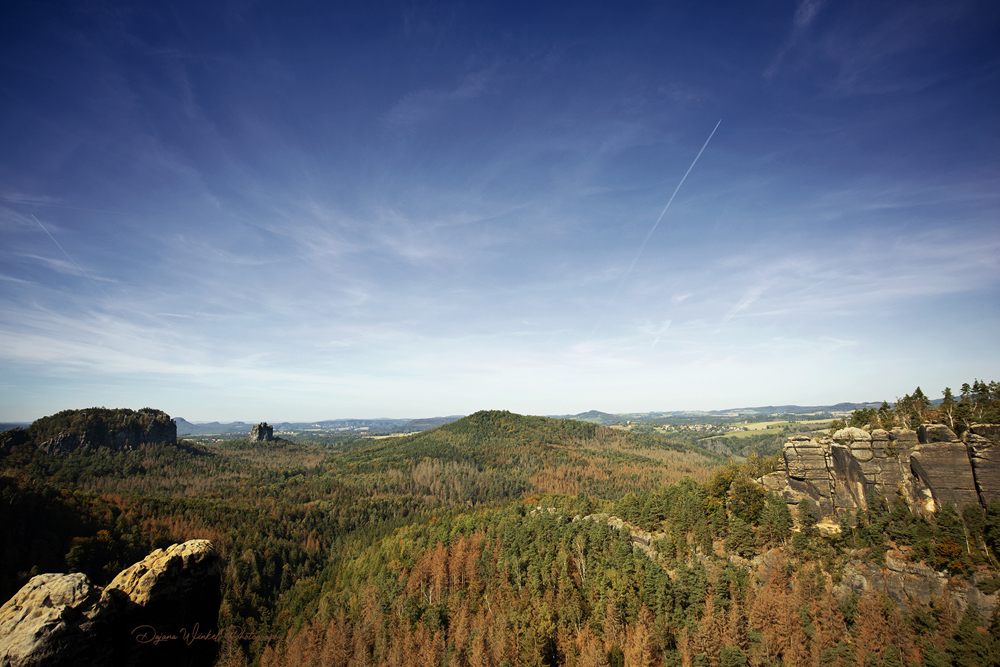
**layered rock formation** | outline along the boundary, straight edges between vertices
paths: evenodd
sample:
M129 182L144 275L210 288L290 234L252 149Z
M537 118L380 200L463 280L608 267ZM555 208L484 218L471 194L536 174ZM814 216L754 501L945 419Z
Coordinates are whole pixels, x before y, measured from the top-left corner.
M1000 427L993 425L976 425L960 439L944 425L930 424L915 431L898 428L888 431L879 429L871 432L856 428L841 429L831 437L812 438L802 435L790 437L783 450L784 469L766 476L761 481L770 490L781 493L789 504L796 505L807 497L816 505L822 529L833 530L842 515L852 518L858 509L866 509L869 497L875 493L891 504L897 493L901 493L914 513L925 516L934 514L947 503L960 508L970 504L985 506L994 498L1000 498L1000 447L997 443Z
M252 442L261 442L272 441L274 440L273 431L273 427L264 422L252 426L249 440Z
M946 598L954 604L959 617L967 611L977 615L984 624L988 624L998 603L998 594L985 595L977 586L981 581L991 578L990 574L976 573L967 581L937 572L925 564L909 562L899 551L889 551L884 568L875 563L852 560L845 567L841 581L834 589L834 594L841 598L853 592L860 594L867 590L881 591L896 602L904 613L910 613L914 604L929 605L936 598Z
M0 666L53 666L76 665L150 667L154 665L191 666L211 665L217 652L217 619L221 598L221 560L208 540L193 540L153 552L142 561L121 572L103 591L90 583L84 574L45 574L34 577L9 601L0 608Z
M177 424L164 412L148 408L137 411L121 409L91 408L83 410L68 410L38 420L26 429L18 428L0 434L0 454L7 453L14 447L31 443L42 451L55 456L65 455L76 450L94 450L104 447L114 450L131 450L146 444L166 442L172 444L177 442Z

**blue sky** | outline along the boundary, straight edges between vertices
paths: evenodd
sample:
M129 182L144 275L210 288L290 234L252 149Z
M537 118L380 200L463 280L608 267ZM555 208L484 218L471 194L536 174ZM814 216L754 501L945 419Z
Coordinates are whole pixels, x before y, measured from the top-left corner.
M995 47L1000 5L988 2L804 2L752 3L4 3L0 21L0 419L27 421L68 407L155 407L190 420L310 420L344 417L420 417L498 408L533 414L698 409L793 403L804 405L896 398L920 385L931 396L975 378L1000 380L1000 51ZM719 120L721 124L651 235L654 223Z

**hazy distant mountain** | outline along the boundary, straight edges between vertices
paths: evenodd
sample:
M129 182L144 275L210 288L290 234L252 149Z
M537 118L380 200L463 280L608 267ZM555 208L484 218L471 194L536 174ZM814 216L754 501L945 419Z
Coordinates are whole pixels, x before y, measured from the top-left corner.
M615 414L602 412L595 410L592 410L574 415L563 415L556 418L571 419L600 424L602 425L622 421L622 416Z
M765 416L788 416L842 413L865 407L878 407L881 402L843 403L826 406L804 406L792 405L747 407L708 411L695 410L636 413L610 413L594 410L577 414L548 415L553 418L570 419L604 425L626 422L701 420L709 421L716 420L759 418ZM324 420L313 422L283 422L273 424L275 431L318 431L344 433L402 433L428 430L461 419L462 415L413 419L394 418ZM241 422L221 423L216 421L207 423L192 423L182 418L176 418L178 436L195 436L217 434L238 434L251 432L252 424Z
M823 406L803 406L793 405L746 407L706 411L699 410L632 413L609 413L593 410L573 415L550 415L556 418L571 419L600 424L611 424L627 422L702 420L706 421L756 418L771 416L779 417L786 416L791 417L843 413L866 407L878 407L882 402L874 402L852 403L844 402L833 405Z
M342 419L311 422L284 422L271 424L276 432L303 431L312 431L342 433L401 433L427 430L460 419L461 415L415 419L404 418L396 419L385 418L367 419ZM193 423L181 418L175 418L178 436L193 436L249 433L253 425L242 422L221 423L216 421L205 423Z
M222 423L216 421L205 423L192 423L182 418L173 418L177 425L177 435L181 436L215 434L242 433L249 433L253 425L242 422Z
M11 430L15 428L27 428L32 423L28 422L16 422L12 423L0 423L0 432Z
M412 420L399 427L398 431L403 433L429 430L436 427L462 419L463 415L451 415L453 416L428 418Z

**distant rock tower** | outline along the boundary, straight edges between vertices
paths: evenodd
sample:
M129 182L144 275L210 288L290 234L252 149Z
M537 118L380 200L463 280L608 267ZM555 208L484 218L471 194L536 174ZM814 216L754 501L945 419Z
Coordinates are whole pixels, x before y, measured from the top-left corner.
M264 422L252 426L249 440L252 442L266 442L274 440L273 431L273 427Z

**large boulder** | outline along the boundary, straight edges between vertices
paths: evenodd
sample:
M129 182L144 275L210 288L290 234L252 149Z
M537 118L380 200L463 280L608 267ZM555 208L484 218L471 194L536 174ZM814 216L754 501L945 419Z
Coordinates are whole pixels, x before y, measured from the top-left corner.
M872 439L871 434L863 429L855 427L846 427L835 432L833 436L833 440L842 444L848 444L856 442L870 442Z
M117 596L123 609L118 620L115 647L117 663L125 665L146 665L152 659L158 665L210 665L216 654L218 629L217 620L221 599L221 560L209 540L192 540L181 544L176 544L165 550L157 550L117 575L105 591ZM156 636L168 638L159 643L155 641Z
M221 561L212 544L206 540L193 540L156 551L122 572L102 591L81 574L45 574L34 577L9 601L0 608L0 667L27 665L46 667L77 665L155 667L208 667L216 658L218 633L217 620L221 598Z
M111 664L111 646L100 630L107 630L105 606L100 604L101 592L83 573L70 574L44 574L33 577L14 597L0 608L0 666L38 665Z

